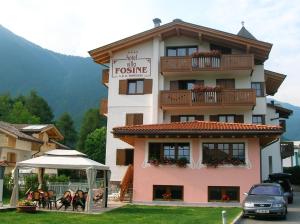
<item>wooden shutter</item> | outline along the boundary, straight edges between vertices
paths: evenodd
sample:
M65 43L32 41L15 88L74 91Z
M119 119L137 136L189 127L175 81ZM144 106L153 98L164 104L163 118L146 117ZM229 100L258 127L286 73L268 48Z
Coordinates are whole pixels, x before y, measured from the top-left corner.
M204 85L204 80L195 80L195 83L194 88L197 88L205 86Z
M177 115L172 115L171 118L171 122L180 122L180 117Z
M139 125L143 124L143 114L141 113L137 114L134 114L133 119L133 125Z
M153 80L151 79L145 79L144 82L144 94L151 94L152 92L152 86Z
M210 121L220 121L218 119L218 115L210 115Z
M244 123L244 115L235 115L234 118L234 122L237 123Z
M217 79L216 81L216 85L222 87L220 88L229 89L234 89L235 87L235 79Z
M117 149L116 152L116 165L125 165L126 157L126 151L123 149Z
M172 80L174 81L170 81L170 90L178 90L179 88L179 84L178 80Z
M143 114L141 113L137 113L139 114L126 114L126 125L130 126L131 125L138 125L143 124Z
M195 118L195 120L200 121L204 121L204 115L196 115Z
M128 84L127 80L119 80L119 94L123 95L127 94L127 90Z

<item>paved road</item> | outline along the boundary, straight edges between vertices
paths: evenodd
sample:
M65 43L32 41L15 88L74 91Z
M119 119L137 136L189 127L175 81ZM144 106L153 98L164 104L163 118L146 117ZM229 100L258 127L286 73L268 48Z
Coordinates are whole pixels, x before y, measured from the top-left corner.
M286 224L299 224L300 222L300 192L295 192L294 195L294 202L293 204L289 204L288 209L288 213L287 218L286 220L272 219L268 219L266 218L262 219L249 218L243 219L238 223L241 224L260 224L271 223L273 222L277 224L281 223Z

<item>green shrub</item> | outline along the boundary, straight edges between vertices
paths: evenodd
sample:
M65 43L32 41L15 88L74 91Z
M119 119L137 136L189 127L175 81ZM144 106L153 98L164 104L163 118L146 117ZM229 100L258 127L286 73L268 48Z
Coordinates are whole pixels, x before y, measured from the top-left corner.
M284 167L283 170L285 173L289 173L293 175L291 177L290 179L291 183L295 185L300 185L300 166L297 166L293 167Z

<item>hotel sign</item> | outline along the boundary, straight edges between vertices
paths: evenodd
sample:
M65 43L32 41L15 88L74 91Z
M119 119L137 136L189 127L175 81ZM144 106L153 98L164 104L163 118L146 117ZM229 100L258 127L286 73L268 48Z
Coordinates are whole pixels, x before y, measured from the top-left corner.
M126 56L126 58L120 59L113 59L112 62L112 77L115 78L142 78L151 76L151 58L140 58L138 54L138 51L129 51Z

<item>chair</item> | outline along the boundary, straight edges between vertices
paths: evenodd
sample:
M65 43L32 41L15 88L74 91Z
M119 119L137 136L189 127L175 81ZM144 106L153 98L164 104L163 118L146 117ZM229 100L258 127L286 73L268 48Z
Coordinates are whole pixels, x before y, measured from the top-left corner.
M94 193L93 200L95 202L97 202L103 198L103 190L101 189L93 189Z
M33 202L37 202L38 205L40 208L41 204L40 192L36 191L33 192L32 200Z
M57 209L56 196L56 195L55 191L51 190L49 190L48 193L48 209L49 207L51 211L52 209L52 204L54 204L56 209Z
M66 210L70 205L71 207L72 200L72 196L70 191L65 191L63 196L56 201L56 202L60 201L61 205L57 210L61 209L64 205L65 209Z
M80 207L81 205L82 210L86 209L85 208L86 199L85 196L84 192L81 190L77 190L75 194L72 202L73 210L74 212L75 208L77 211L79 205Z

